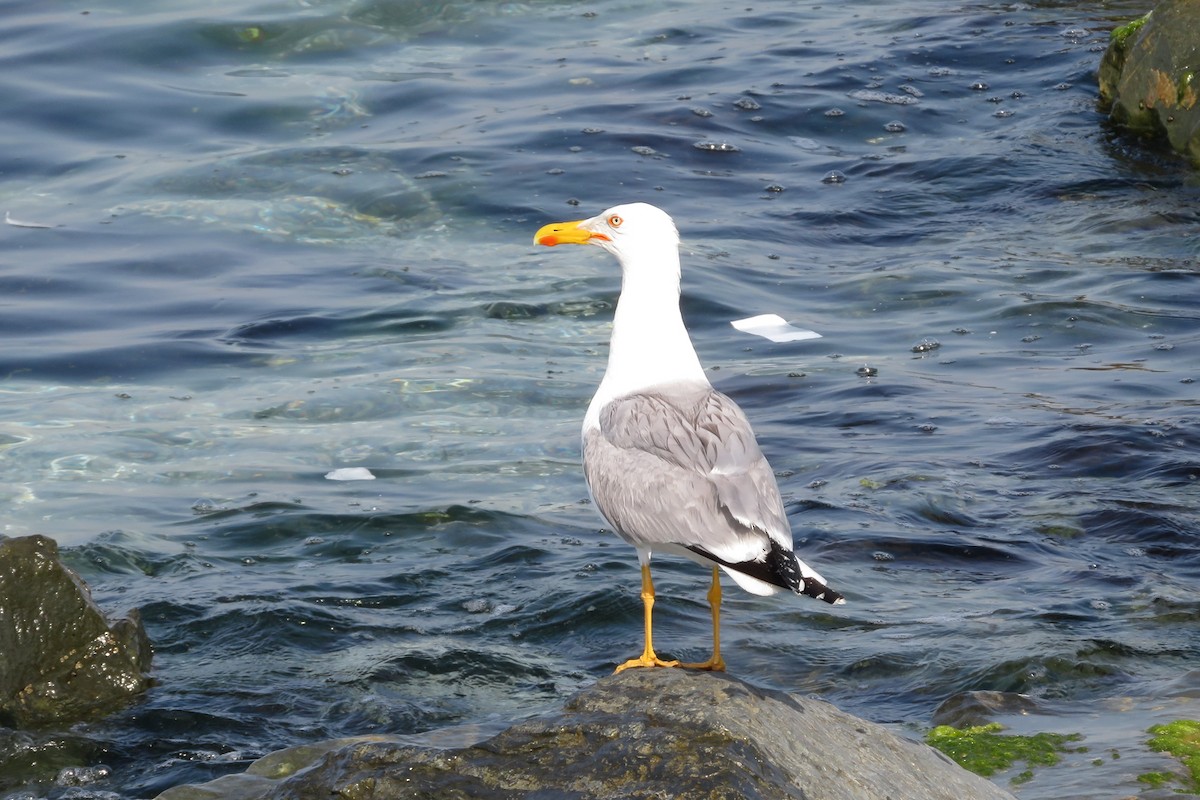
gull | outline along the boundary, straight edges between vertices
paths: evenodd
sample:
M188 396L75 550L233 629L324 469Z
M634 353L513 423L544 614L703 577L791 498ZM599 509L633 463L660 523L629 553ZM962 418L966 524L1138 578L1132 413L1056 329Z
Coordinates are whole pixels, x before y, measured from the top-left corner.
M791 529L775 478L740 407L710 384L687 332L680 311L679 235L673 221L663 210L643 202L615 206L590 219L549 224L536 231L534 242L541 245L594 244L614 255L621 265L622 286L614 317L606 372L586 412L582 428L582 458L585 477L594 506L617 535L636 549L641 569L645 645L642 654L619 665L615 672L634 667L683 667L724 670L719 637L722 570L745 591L761 596L787 590L833 604L846 602L817 572L794 555ZM652 553L679 555L713 569L708 595L713 627L713 656L703 663L689 664L658 658L652 644L652 612L655 596L650 567Z

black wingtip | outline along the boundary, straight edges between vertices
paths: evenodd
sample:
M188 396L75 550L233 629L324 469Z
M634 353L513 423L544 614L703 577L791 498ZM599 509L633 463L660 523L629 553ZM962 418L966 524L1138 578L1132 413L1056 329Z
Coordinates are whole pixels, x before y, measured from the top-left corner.
M833 605L845 604L845 597L814 578L804 578L802 587L798 590L796 590L798 594L806 595Z
M844 604L845 600L843 596L815 577L805 577L802 573L797 558L793 552L786 550L773 540L766 561L768 569L779 578L778 584L798 594L805 595L830 604Z
M706 558L769 584L834 605L845 604L845 597L814 577L806 577L802 574L798 560L794 553L785 549L772 539L771 548L764 561L752 561L736 563L729 563L698 547L689 547L692 551Z

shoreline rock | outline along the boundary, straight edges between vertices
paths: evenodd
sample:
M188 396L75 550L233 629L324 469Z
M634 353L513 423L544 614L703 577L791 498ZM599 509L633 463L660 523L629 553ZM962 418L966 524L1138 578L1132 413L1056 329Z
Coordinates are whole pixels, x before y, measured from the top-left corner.
M29 728L67 724L113 712L142 693L152 682L147 674L153 653L137 610L111 624L95 603L83 579L59 560L57 545L51 538L36 536L0 539L0 637L0 727Z
M1114 30L1098 70L1098 81L1102 107L1109 109L1112 121L1137 134L1167 139L1173 149L1188 157L1194 165L1200 166L1200 80L1196 77L1200 66L1200 3L1195 0L1161 0L1149 14Z
M935 749L848 714L822 701L758 688L725 674L669 669L641 669L607 677L569 699L560 711L522 722L471 746L443 749L412 745L408 737L374 737L331 742L269 754L241 775L230 775L208 784L177 787L159 795L158 800L309 800L339 796L365 800L389 798L572 798L576 800L665 797L838 800L1013 800L1012 794L963 769Z

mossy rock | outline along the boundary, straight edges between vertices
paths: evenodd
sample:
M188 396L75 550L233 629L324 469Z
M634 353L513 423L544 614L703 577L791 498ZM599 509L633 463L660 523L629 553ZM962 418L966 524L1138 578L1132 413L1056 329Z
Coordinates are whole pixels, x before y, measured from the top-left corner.
M1195 74L1200 67L1200 0L1163 0L1149 14L1113 31L1108 49L1099 67L1098 77L1101 100L1115 122L1137 134L1165 138L1174 149L1188 156L1195 165L1200 166L1200 81Z
M1109 46L1101 62L1098 72L1099 91L1103 103L1111 105L1116 95L1116 88L1127 57L1129 48L1138 33L1149 19L1153 11L1125 25L1119 26L1111 32Z

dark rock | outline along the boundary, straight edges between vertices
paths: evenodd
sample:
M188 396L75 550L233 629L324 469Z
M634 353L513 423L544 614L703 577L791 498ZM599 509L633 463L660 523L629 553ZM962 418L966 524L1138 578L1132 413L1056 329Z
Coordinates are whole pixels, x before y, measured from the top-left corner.
M1099 69L1098 78L1102 105L1109 107L1112 120L1136 133L1165 137L1174 149L1188 156L1196 165L1200 166L1200 83L1196 73L1200 68L1200 0L1161 0L1151 13L1140 19L1114 30Z
M160 795L159 800L202 800L219 797L229 800L311 800L337 797L364 800L435 798L498 798L598 800L602 798L761 798L765 800L1013 800L1012 795L966 771L932 748L840 711L824 702L756 688L724 674L670 669L634 669L604 679L569 700L562 711L516 725L475 745L454 749L417 747L394 740L357 740L318 755L308 767L288 756L260 769L257 762L245 776L229 776L204 786L180 787ZM278 770L279 763L289 763L295 772Z
M934 726L947 725L957 728L964 728L983 725L994 721L997 716L1039 713L1040 709L1032 697L1020 693L978 690L959 693L942 702L934 712L931 722Z
M136 610L111 625L94 602L82 578L59 561L57 543L41 535L0 540L0 721L0 725L23 728L60 724L92 718L117 709L148 687L151 647Z

